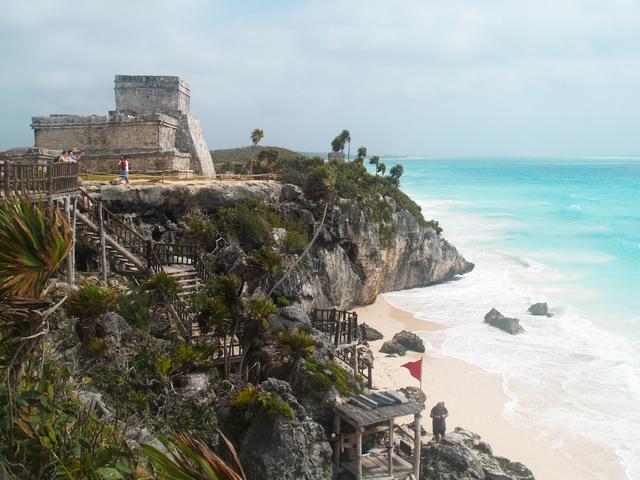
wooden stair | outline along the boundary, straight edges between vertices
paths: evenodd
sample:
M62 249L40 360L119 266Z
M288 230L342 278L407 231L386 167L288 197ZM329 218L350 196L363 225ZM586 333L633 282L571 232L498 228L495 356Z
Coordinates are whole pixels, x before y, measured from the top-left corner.
M105 244L107 259L112 269L121 274L139 277L147 275L147 270L145 266L145 261L137 255L118 243L110 236L106 233L105 238ZM76 232L78 236L83 238L89 246L99 251L100 247L100 240L97 227L84 215L78 214L78 220Z

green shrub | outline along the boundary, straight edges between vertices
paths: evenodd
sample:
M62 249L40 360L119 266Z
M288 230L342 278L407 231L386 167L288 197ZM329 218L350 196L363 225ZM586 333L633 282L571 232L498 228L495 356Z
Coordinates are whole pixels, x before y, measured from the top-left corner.
M435 231L437 235L439 235L443 232L443 228L440 226L438 221L434 220L429 220L426 224L427 226L431 228Z
M149 319L149 315L148 296L133 292L132 292L118 296L118 313L131 325L141 329L145 329L148 327Z
M275 347L276 353L281 360L285 362L294 362L303 359L307 359L313 354L315 347L319 344L313 338L310 332L300 329L295 329L291 332L283 331L279 332L275 341Z
M324 397L333 386L338 392L344 396L351 396L359 394L365 390L361 379L352 375L333 361L324 362L311 359L303 362L303 367L310 375L311 380L309 387L310 394L316 398L320 399Z
M266 413L270 418L275 419L280 416L290 419L294 418L294 413L290 406L281 399L276 393L264 391L258 387L248 386L239 391L231 401L231 407L243 411L252 415L259 413Z
M164 304L173 296L178 294L181 290L180 284L179 284L177 279L163 271L159 271L152 276L149 280L142 285L142 289L148 293L149 297L149 304L152 306L156 306Z
M253 250L258 248L273 241L270 222L264 218L264 207L258 206L257 202L245 200L237 203L235 207L222 209L220 210L219 215L220 228L222 231L229 232L235 235L239 242L241 247L246 250Z
M287 232L284 244L284 249L286 253L293 254L299 254L303 252L309 242L308 235L301 231L297 229L293 228L287 228Z
M65 304L65 309L69 315L82 319L94 319L110 311L116 310L117 304L117 292L114 288L108 287L104 287L94 284L86 284L77 291L70 295Z
M114 424L101 422L88 407L79 401L68 380L69 372L46 363L41 375L37 376L30 370L17 388L10 391L4 382L0 382L0 463L9 474L9 478L73 478L102 479L111 478L132 479L138 462Z
M247 258L248 263L260 272L264 274L275 275L281 273L283 270L282 260L276 251L269 247L263 246Z
M187 225L189 232L206 251L212 251L216 246L216 241L221 235L217 225L213 218L198 209L196 209L189 212L185 216L184 220Z
M246 310L250 317L256 321L261 322L264 328L268 327L268 317L277 313L278 311L276 307L271 300L263 297L254 298L248 299L246 303Z

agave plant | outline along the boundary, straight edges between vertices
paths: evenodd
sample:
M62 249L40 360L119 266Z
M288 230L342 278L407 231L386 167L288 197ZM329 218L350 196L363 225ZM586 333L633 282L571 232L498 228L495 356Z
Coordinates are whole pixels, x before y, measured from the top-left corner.
M142 285L143 289L149 293L149 300L152 307L164 305L169 301L169 299L176 295L181 291L181 287L176 278L162 271L160 271L153 275L146 283Z
M274 346L278 357L284 362L295 362L302 359L307 359L312 355L317 343L309 332L302 329L295 329L290 332L283 331L279 333L275 341Z
M223 440L230 453L231 459L231 464L226 462L212 451L204 442L187 434L174 434L169 438L162 441L168 453L166 454L149 445L142 445L142 450L156 471L159 480L247 480L235 449L229 440L218 430L219 435Z
M49 206L30 203L28 199L16 198L6 202L0 209L0 365L6 368L11 382L19 381L46 331L46 319L62 302L54 306L45 297L44 293L47 282L59 267L72 248L72 231L67 219L58 211Z
M0 209L0 296L5 295L33 298L40 297L49 279L56 271L73 246L71 228L68 221L60 211L48 206L31 203L28 199L17 198L5 203Z

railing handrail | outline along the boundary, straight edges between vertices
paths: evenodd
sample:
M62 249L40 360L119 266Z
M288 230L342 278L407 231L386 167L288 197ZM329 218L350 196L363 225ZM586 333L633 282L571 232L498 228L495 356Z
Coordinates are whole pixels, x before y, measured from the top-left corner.
M78 163L56 163L51 161L35 163L13 162L8 159L0 160L0 176L2 180L2 187L0 191L0 197L5 198L18 195L24 195L28 197L36 197L48 196L50 200L56 194L70 193L78 191Z

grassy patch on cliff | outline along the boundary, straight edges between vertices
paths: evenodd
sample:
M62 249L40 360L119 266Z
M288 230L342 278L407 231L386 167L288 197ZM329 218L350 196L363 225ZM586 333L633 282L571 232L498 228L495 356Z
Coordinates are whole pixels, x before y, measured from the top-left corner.
M283 147L273 146L256 146L254 151L252 146L245 147L214 150L210 151L215 168L217 173L224 173L229 172L230 165L234 173L242 173L251 160L253 154L256 159L261 152L276 151L278 158L292 158L300 155L298 153Z
M395 234L395 225L392 225L392 208L383 198L389 196L395 203L398 210L406 210L412 214L419 224L424 227L431 227L439 234L443 231L436 221L432 220L428 221L424 218L420 206L398 188L397 180L388 176L370 174L366 169L363 164L357 161L347 162L333 162L325 163L323 159L316 157L310 158L299 156L293 158L279 158L274 167L274 171L281 176L281 181L304 187L312 170L319 168L332 168L336 173L336 182L335 186L337 195L342 198L360 201L372 219L381 225L381 239L383 243L392 239Z

